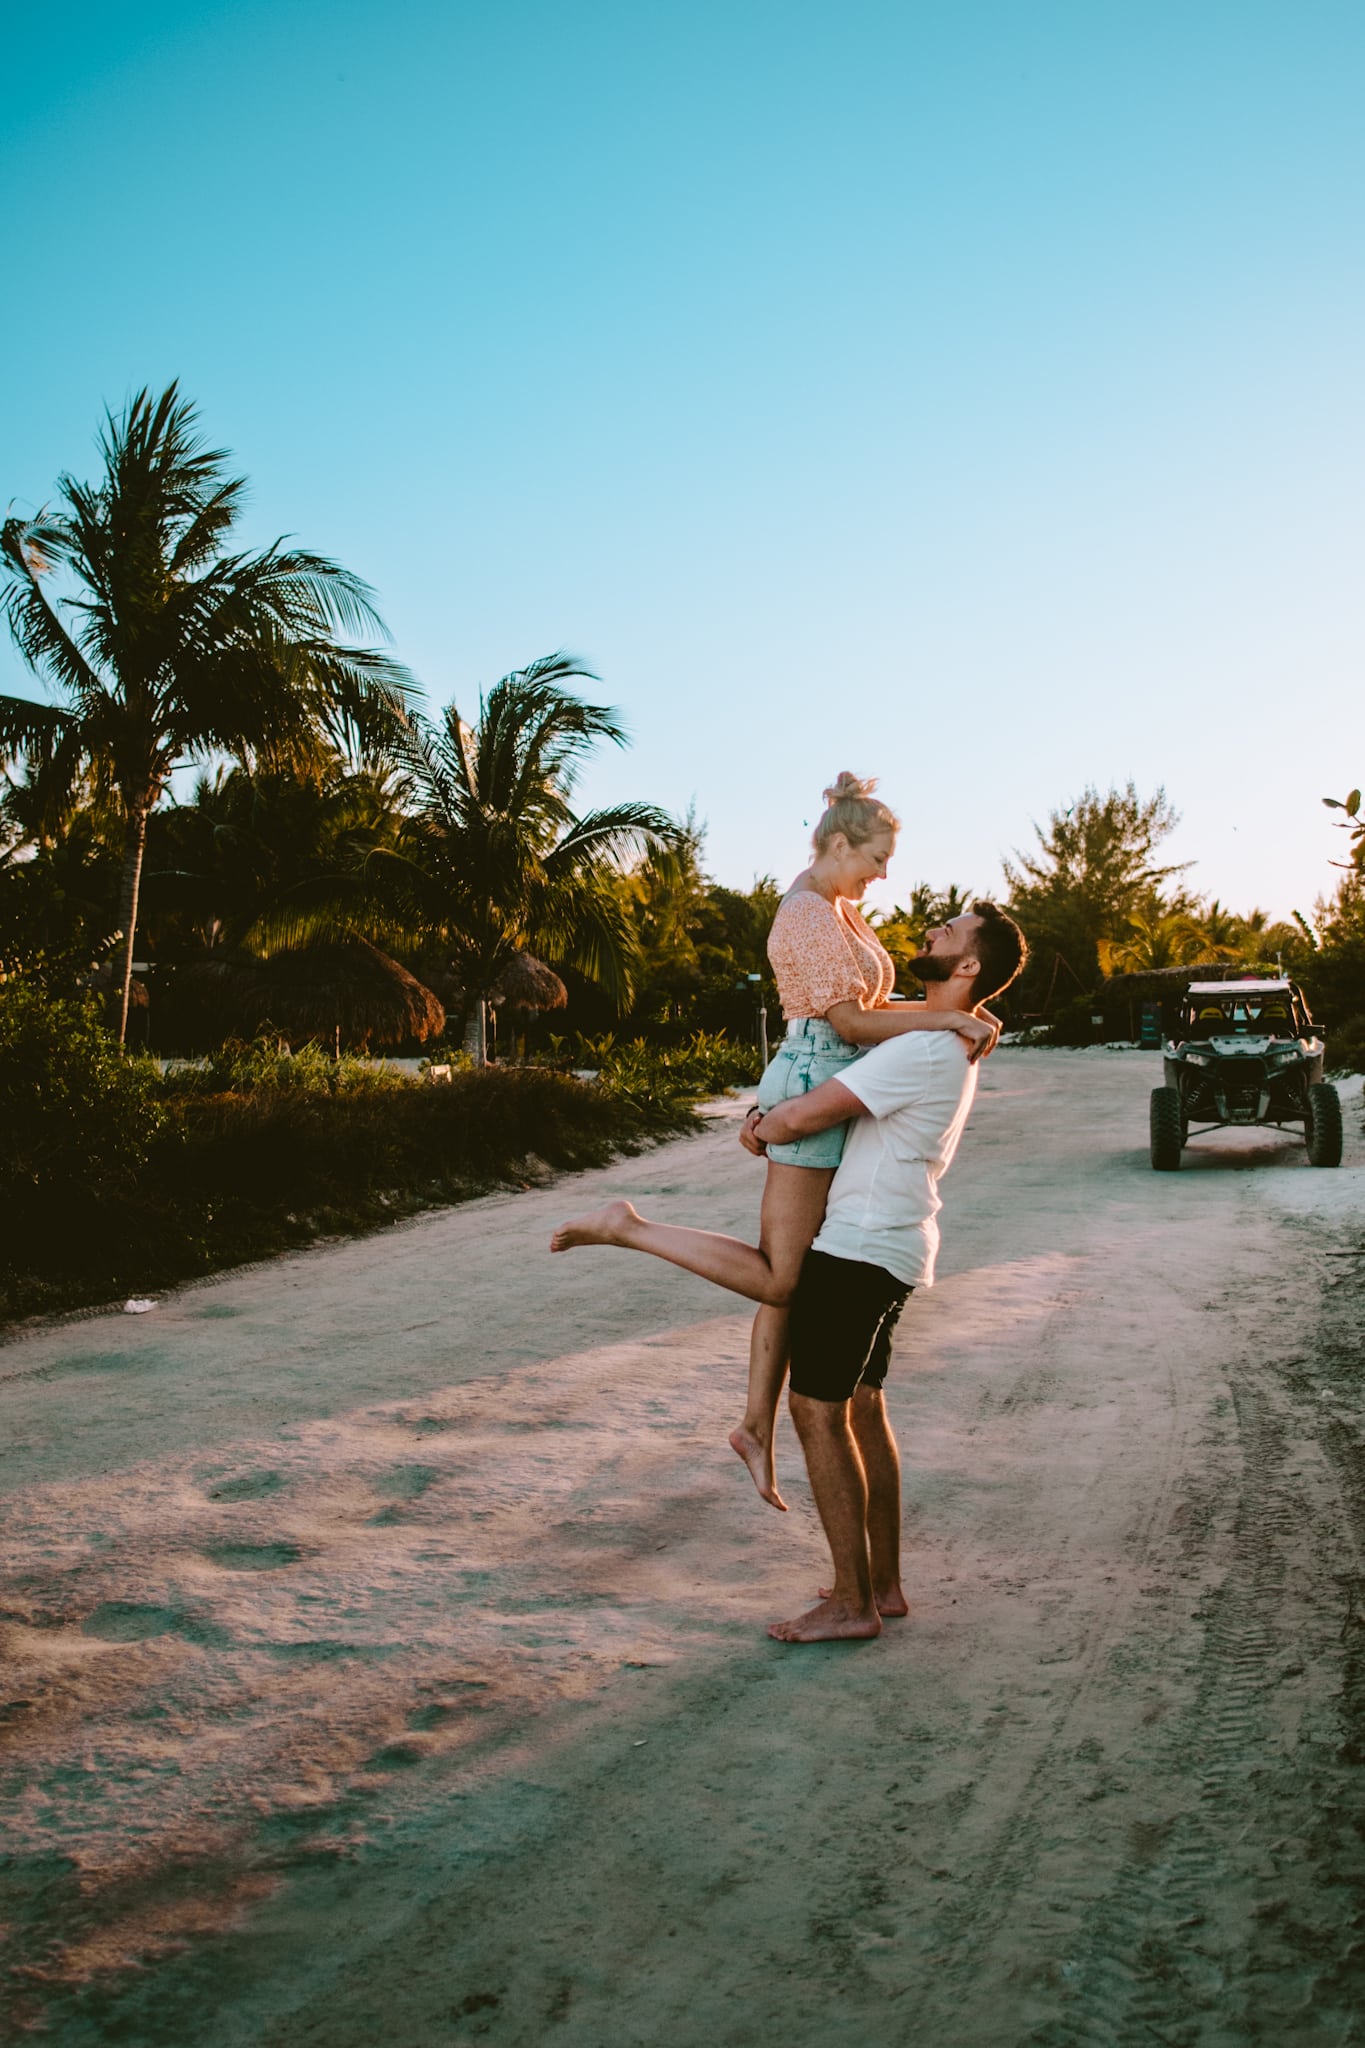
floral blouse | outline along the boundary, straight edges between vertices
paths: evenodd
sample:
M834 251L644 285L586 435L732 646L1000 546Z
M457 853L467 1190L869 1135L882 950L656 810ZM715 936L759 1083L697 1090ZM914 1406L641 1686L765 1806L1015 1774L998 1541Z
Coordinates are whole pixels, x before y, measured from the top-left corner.
M780 904L770 931L767 948L786 1020L823 1017L840 1001L851 1000L869 1008L888 999L895 983L895 965L871 928L846 899L834 905L816 891L802 889L791 892Z

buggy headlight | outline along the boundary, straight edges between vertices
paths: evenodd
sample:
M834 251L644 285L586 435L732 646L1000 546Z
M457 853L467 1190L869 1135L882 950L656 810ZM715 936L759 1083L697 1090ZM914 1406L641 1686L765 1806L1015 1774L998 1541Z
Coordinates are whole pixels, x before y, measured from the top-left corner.
M1188 1064L1199 1066L1206 1066L1211 1063L1209 1054L1194 1052L1187 1052L1184 1057Z

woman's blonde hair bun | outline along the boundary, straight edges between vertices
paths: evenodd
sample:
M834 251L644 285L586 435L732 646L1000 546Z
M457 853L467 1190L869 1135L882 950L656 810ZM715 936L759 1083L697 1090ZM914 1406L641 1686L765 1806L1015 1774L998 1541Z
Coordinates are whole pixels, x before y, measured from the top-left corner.
M860 846L881 830L898 831L900 821L887 805L872 795L877 787L877 778L865 778L844 770L824 792L827 807L812 833L816 854L823 852L837 834L842 834L851 846Z
M878 778L862 778L848 771L843 771L837 776L833 785L826 787L823 793L826 806L832 806L848 799L864 799L870 797L878 786Z

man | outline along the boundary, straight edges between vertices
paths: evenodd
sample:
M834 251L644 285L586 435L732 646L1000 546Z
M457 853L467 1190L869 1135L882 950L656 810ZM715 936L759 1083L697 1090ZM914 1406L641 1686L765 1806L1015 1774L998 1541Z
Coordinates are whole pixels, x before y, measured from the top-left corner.
M790 1406L834 1564L834 1582L813 1609L768 1630L777 1639L796 1642L873 1638L881 1632L882 1616L908 1612L900 1581L900 1468L882 1394L896 1318L914 1286L931 1286L937 1242L938 1181L953 1159L975 1093L976 1069L961 1038L947 1031L907 1033L879 1045L833 1080L746 1122L744 1141L754 1152L848 1122L850 1129L819 1234L808 1254L791 1305ZM650 1221L619 1200L556 1231L552 1250L610 1244L659 1256L752 1299L771 1299L772 1275L759 1250L732 1237ZM1028 953L1020 927L994 904L984 902L926 934L923 950L911 964L933 1009L970 1010L1010 985Z

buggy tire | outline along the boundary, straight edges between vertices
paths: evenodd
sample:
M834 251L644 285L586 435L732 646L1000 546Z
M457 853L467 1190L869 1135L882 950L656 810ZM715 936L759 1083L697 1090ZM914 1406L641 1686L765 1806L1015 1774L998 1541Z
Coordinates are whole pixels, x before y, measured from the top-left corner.
M1337 1167L1341 1163L1343 1148L1343 1126L1340 1100L1334 1085L1324 1082L1312 1083L1308 1089L1309 1111L1305 1126L1305 1138L1310 1165L1316 1167Z
M1150 1154L1152 1169L1159 1171L1173 1171L1180 1167L1186 1126L1182 1115L1180 1093L1178 1088L1163 1086L1152 1090L1150 1101Z

